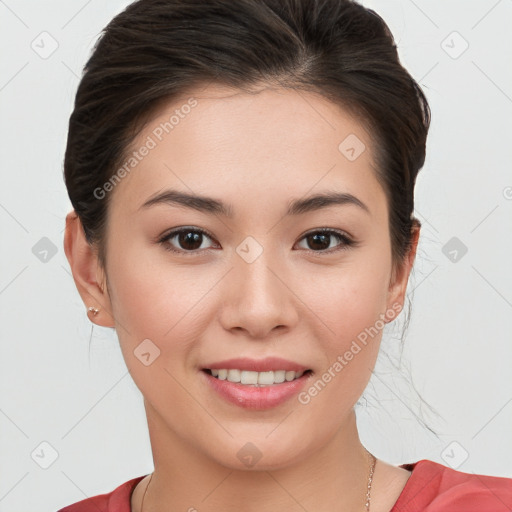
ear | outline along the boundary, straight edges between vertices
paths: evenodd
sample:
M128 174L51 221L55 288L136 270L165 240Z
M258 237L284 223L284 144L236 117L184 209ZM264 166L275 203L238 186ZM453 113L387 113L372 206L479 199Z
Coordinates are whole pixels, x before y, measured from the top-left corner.
M387 303L387 311L396 311L392 318L388 318L388 322L393 320L403 308L406 290L409 278L415 259L420 233L421 225L417 219L415 219L412 228L411 247L403 262L399 267L395 268L390 281ZM399 310L396 306L399 305Z
M64 239L64 250L70 266L75 284L86 308L93 307L100 311L96 314L87 310L88 318L95 324L106 327L116 327L112 313L111 303L106 284L106 274L99 264L95 248L90 245L85 236L82 224L74 209L66 217L66 223Z

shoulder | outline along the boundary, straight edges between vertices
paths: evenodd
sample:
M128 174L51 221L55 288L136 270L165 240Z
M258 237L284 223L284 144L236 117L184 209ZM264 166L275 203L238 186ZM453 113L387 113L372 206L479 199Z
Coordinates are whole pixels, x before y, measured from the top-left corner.
M391 512L411 512L415 511L436 512L448 511L453 512L509 512L512 508L512 478L499 477L462 472L432 461L423 459L413 464L404 464L400 466L406 470L413 471Z
M131 495L136 486L145 476L140 476L123 483L112 491L108 493L90 497L65 507L56 512L131 512Z

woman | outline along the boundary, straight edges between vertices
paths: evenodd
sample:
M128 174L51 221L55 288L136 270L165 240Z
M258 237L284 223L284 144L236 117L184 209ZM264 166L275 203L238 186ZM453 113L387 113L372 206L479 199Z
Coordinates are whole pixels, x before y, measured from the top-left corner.
M512 479L462 473L428 460L395 466L375 458L360 442L353 407L367 385L379 351L383 327L400 315L422 225L413 215L415 178L423 165L430 114L426 97L399 61L391 33L379 15L349 0L258 0L228 1L138 0L113 19L96 46L78 88L65 154L65 180L74 209L66 218L65 248L76 285L93 323L116 329L126 365L144 397L155 470L125 483L113 491L66 507L60 512L110 511L316 511L498 511L512 508Z

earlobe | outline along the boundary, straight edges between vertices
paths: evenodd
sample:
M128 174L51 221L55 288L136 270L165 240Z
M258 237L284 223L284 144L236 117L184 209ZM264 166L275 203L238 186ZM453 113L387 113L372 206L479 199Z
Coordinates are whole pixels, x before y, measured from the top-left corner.
M66 223L64 239L64 250L69 263L76 287L86 307L89 319L96 324L106 327L115 327L115 323L112 315L110 299L104 278L104 272L99 265L97 253L87 240L80 220L73 209L66 217Z

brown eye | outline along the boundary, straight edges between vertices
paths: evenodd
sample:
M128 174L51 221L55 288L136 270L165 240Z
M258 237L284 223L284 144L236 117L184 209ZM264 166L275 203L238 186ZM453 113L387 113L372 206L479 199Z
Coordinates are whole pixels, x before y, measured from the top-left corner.
M178 245L182 248L193 250L201 248L203 235L199 233L187 231L182 231L176 235L177 237Z
M337 231L325 229L327 230L318 230L307 234L300 240L305 240L307 246L305 248L314 252L333 252L333 251L345 249L354 244L354 242L347 236L343 233ZM340 243L332 247L331 242L333 238L336 238Z
M163 244L165 249L173 252L184 253L192 253L199 252L199 250L212 248L203 245L206 239L211 239L211 237L203 230L195 228L181 228L172 231L160 239L159 242Z

